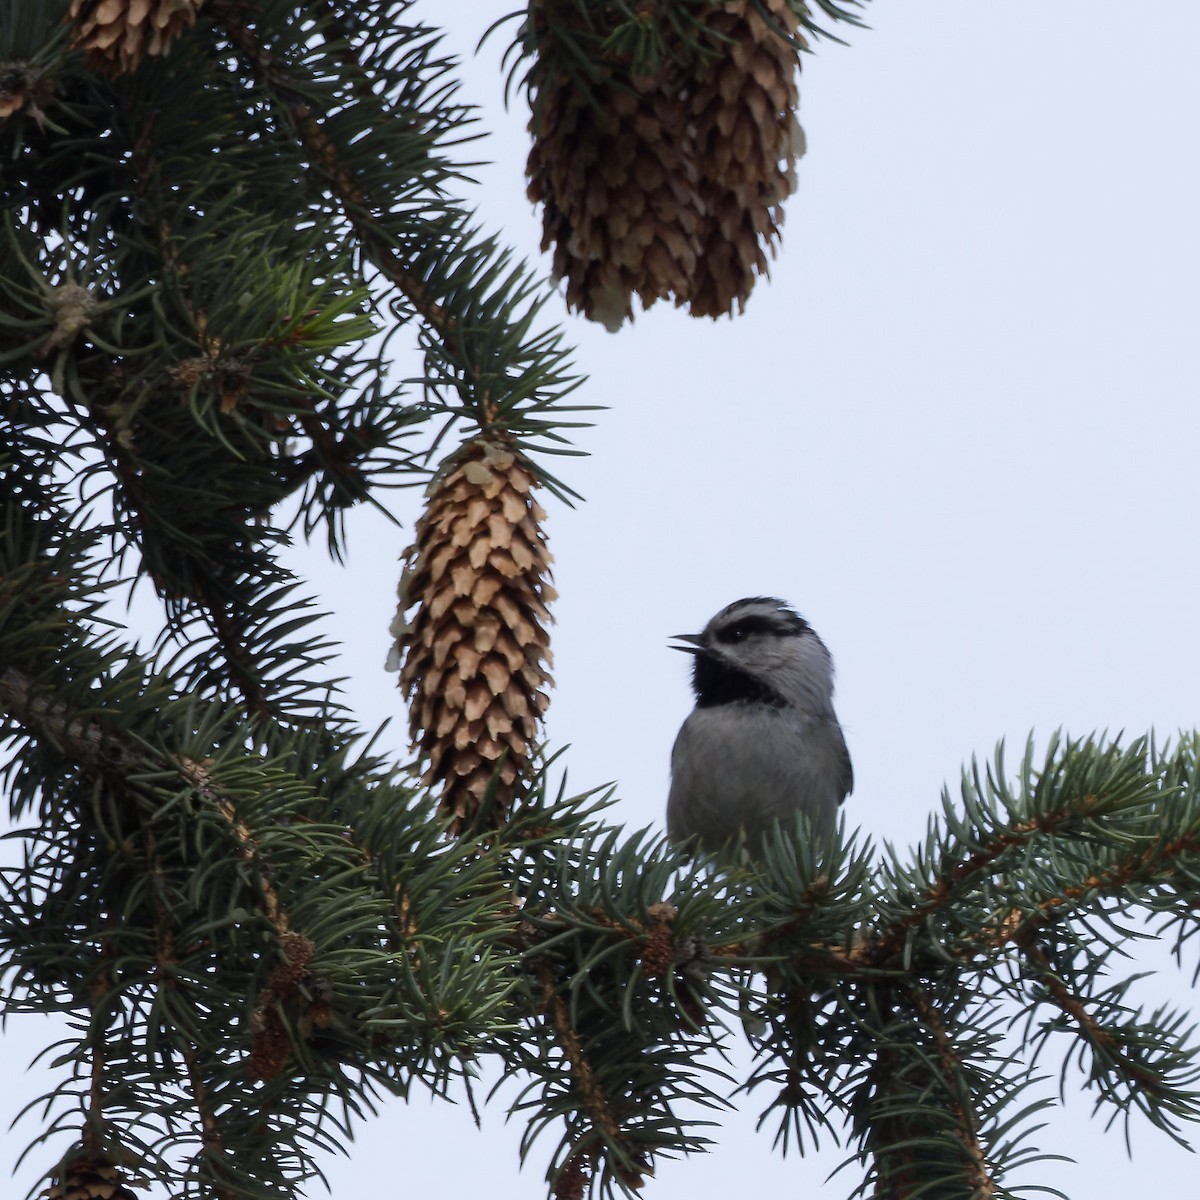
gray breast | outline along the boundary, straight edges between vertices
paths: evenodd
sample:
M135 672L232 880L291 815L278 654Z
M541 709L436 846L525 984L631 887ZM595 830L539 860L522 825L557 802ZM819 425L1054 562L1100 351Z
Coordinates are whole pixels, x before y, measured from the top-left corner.
M736 835L740 828L752 842L777 820L790 821L796 812L806 812L820 830L833 824L838 807L852 786L850 761L842 733L831 711L828 715L801 715L793 708L774 709L759 705L726 705L695 710L682 725L672 753L672 780L667 813L668 834L673 841L697 836L709 848Z

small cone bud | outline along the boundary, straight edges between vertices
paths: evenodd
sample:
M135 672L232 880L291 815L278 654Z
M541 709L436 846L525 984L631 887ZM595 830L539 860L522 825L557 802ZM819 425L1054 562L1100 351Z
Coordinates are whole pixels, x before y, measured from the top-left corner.
M121 1174L110 1158L103 1153L82 1151L64 1166L55 1183L42 1194L46 1200L136 1200L135 1193L124 1185Z
M54 93L53 79L45 76L32 64L12 61L0 63L0 121L27 107L40 129L44 124L44 114L42 110Z
M449 462L431 488L425 512L417 522L415 542L406 553L390 666L400 672L400 685L409 701L412 738L427 766L424 783L441 787L441 805L456 832L477 825L480 809L494 787L486 820L494 826L503 822L536 739L538 723L547 703L549 649L550 557L540 525L545 515L531 494L537 479L519 453L494 435L469 442Z

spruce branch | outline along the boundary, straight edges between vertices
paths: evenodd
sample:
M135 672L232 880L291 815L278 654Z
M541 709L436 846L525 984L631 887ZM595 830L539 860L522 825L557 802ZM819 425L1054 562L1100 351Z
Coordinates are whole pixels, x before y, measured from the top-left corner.
M952 1134L962 1145L965 1152L964 1181L971 1194L985 1200L995 1195L992 1176L973 1109L976 1102L966 1081L963 1056L950 1035L941 1012L932 1000L927 990L918 983L910 983L905 989L914 1012L931 1037L942 1089L948 1100L949 1113L952 1119Z
M1146 1017L1138 1010L1129 1010L1121 1000L1131 980L1122 981L1097 994L1090 994L1086 977L1071 969L1069 957L1055 962L1046 948L1031 941L1021 946L1031 981L1041 986L1031 997L1034 1004L1049 1002L1061 1011L1079 1038L1078 1047L1065 1058L1078 1060L1089 1085L1097 1087L1096 1109L1107 1103L1112 1105L1112 1119L1123 1112L1128 1123L1131 1110L1139 1110L1182 1145L1188 1144L1180 1132L1180 1123L1200 1121L1200 1068L1195 1025L1187 1017L1161 1008ZM1044 1044L1056 1023L1044 1021L1037 1041Z
M439 302L423 277L406 262L400 250L383 235L370 215L371 203L352 171L342 163L338 147L321 126L329 115L314 103L311 89L304 89L259 39L244 17L248 9L234 0L211 0L209 11L220 24L232 44L262 82L277 96L303 143L339 201L341 208L373 262L410 302L418 313L445 338L454 334L457 321L444 304ZM374 93L362 83L366 72L356 60L353 74L359 78L359 97L364 100ZM338 38L338 53L344 63L350 54L348 38ZM327 3L322 5L328 19L334 11Z
M1035 900L1032 909L1015 906L993 925L986 926L973 938L968 938L957 952L966 958L1011 944L1023 950L1044 930L1050 929L1073 913L1090 910L1107 898L1120 897L1132 889L1144 895L1150 888L1172 884L1182 872L1190 871L1189 856L1200 854L1200 833L1199 829L1163 840L1143 849L1134 847L1116 861L1089 875L1080 883L1063 887Z
M236 1193L236 1184L223 1178L222 1162L227 1156L221 1133L220 1123L195 1051L185 1046L181 1051L191 1095L200 1129L200 1175L213 1189L213 1200L239 1200Z
M111 772L119 775L125 765L121 747L107 739L100 724L78 717L70 717L65 706L37 692L31 678L15 668L6 668L0 675L0 706L33 734L43 737L90 773L105 777Z
M1049 957L1042 948L1028 942L1023 948L1025 958L1046 990L1048 996L1072 1021L1085 1041L1090 1045L1097 1060L1110 1063L1117 1072L1125 1076L1130 1086L1160 1093L1165 1090L1158 1075L1130 1056L1121 1045L1118 1038L1091 1013L1085 1000L1072 992L1055 971Z
M605 1149L617 1159L616 1175L622 1186L634 1191L641 1189L643 1179L636 1155L624 1142L623 1134L584 1051L579 1035L572 1026L567 1005L557 987L553 972L547 963L539 963L537 969L538 980L542 991L542 1001L574 1080L577 1094L595 1129L605 1143ZM569 1175L576 1169L581 1158L594 1163L597 1156L596 1148L592 1146L586 1153L578 1148L570 1155L564 1168ZM585 1134L583 1142L589 1141Z
M433 153L439 138L467 122L465 111L415 120L407 110L396 112L364 80L375 78L366 59L374 52L365 34L370 18L356 25L356 37L350 36L349 17L323 1L313 32L330 56L354 81L348 96L327 95L262 27L246 20L246 9L234 0L218 0L208 9L258 82L274 97L334 201L354 246L398 295L391 306L404 320L414 313L421 321L419 336L426 362L424 415L467 419L482 432L515 436L526 450L532 438L542 439L545 452L570 453L561 430L570 426L562 400L581 381L567 372L567 358L557 331L535 332L532 324L546 298L545 290L489 238L479 239L466 214L445 199L443 180L452 173ZM362 148L370 138L353 145L337 132L344 125L359 133L385 126L406 141L404 158L421 164L415 181L430 192L430 205L416 217L409 211L411 183L397 196L394 179L379 172L374 158ZM575 494L540 467L540 478L564 499ZM420 44L425 31L414 31L414 44Z
M244 633L231 616L222 600L207 583L201 583L196 592L196 598L203 607L207 619L229 667L231 675L241 693L245 712L249 717L274 718L280 715L270 700L255 669L254 658L246 647Z
M0 706L36 737L44 739L99 781L123 791L129 777L166 770L177 771L185 783L226 821L243 857L257 866L253 841L247 828L237 820L235 807L230 799L215 787L206 764L182 756L168 763L145 747L109 730L97 719L71 716L69 706L39 691L29 677L12 667L0 672ZM264 910L281 931L287 928L286 918L280 913L278 899L269 883L263 880Z
M289 493L320 473L333 480L340 502L350 505L368 494L363 458L383 445L382 435L365 426L344 428L335 411L324 408L319 393L300 391L287 396L288 409L272 414L279 432L297 424L311 443L311 449L280 463ZM159 202L153 183L163 173L162 150L151 136L156 114L148 115L142 136L134 139L131 158L136 169L136 183L143 203L154 208L158 255L172 273L178 271L181 250L188 234L178 228L178 215ZM220 338L205 338L206 313L197 312L189 295L181 300L201 346L201 353L174 365L169 373L172 381L188 392L204 377L237 374L222 360ZM263 338L260 348L268 352L313 340L317 324L328 321L328 314L291 314L287 322ZM236 406L238 395L246 390L245 378L232 380L234 386L221 403L224 411Z
M271 719L284 717L278 698L273 695L262 678L258 658L248 647L248 622L244 604L238 602L236 582L238 559L246 560L246 554L231 554L234 570L227 573L210 548L201 547L182 521L176 526L164 510L162 489L152 481L162 476L139 450L130 433L129 413L118 400L106 404L118 366L106 363L88 396L88 421L101 437L120 486L120 499L125 516L142 543L142 563L180 624L190 604L198 605L224 662L230 680L248 716ZM93 361L78 372L81 378L98 368ZM320 433L324 427L311 420L312 431Z
M860 1192L895 1200L914 1200L918 1197L968 1198L979 1200L1012 1196L1001 1179L1019 1161L1013 1146L997 1146L999 1137L1012 1123L1000 1118L1018 1088L1006 1075L1011 1063L996 1052L995 1019L982 1018L954 975L871 986L863 993L860 1020L872 1050L854 1080L853 1125L860 1146L858 1157L871 1163Z

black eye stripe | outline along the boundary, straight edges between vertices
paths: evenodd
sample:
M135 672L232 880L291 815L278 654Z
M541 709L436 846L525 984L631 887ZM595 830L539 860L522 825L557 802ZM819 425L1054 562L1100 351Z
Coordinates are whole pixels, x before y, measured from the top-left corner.
M739 642L750 636L761 634L779 637L799 636L808 631L808 625L798 618L789 620L767 615L748 615L716 631L715 637L718 642L729 644Z
M735 601L719 612L708 624L705 633L711 641L728 645L735 644L747 637L759 634L775 637L796 637L811 633L811 628L806 620L784 601L776 597L754 596Z

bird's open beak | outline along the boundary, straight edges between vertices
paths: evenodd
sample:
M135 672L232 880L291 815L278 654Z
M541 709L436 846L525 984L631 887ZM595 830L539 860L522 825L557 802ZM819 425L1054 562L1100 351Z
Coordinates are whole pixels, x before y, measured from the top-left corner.
M689 643L686 645L670 645L669 648L688 653L695 654L703 653L703 647L700 635L690 634L673 635L672 640Z

